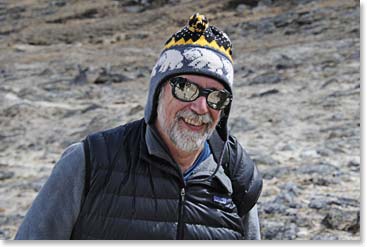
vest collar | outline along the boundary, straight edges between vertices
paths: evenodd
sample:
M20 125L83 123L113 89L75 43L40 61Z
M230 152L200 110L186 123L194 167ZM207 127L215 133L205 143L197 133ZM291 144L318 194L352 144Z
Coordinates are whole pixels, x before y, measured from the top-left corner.
M154 155L158 157L166 160L172 163L175 163L173 159L170 154L165 150L169 150L168 149L161 138L160 138L159 134L155 128L155 127L150 124L146 125L145 139L147 146L148 151L150 155ZM211 148L214 158L216 162L219 162L221 159L222 152L225 146L225 143L216 131L215 131L209 139L209 144Z
M147 147L148 153L151 155L153 155L168 161L171 163L175 163L171 156L170 155L167 151L168 149L161 138L160 137L157 131L154 126L147 124L149 125L146 125L145 139Z

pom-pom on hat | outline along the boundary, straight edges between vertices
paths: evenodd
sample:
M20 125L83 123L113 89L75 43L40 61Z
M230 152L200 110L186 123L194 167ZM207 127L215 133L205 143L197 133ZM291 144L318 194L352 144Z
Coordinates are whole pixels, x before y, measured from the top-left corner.
M175 46L184 45L188 45L192 44L204 47L209 47L218 51L222 53L228 57L232 62L232 47L231 42L226 34L214 26L209 26L209 22L205 16L197 13L190 17L187 27L186 26L181 30L173 35L167 41L164 47L166 49Z
M232 45L230 40L226 34L214 26L210 26L207 18L203 15L197 13L190 17L187 25L179 31L172 35L166 42L158 60L152 70L151 75L147 104L145 108L144 118L147 124L152 123L156 116L159 91L162 83L175 76L185 74L194 74L207 76L215 79L222 83L227 90L232 93L233 73ZM226 140L228 136L227 122L231 104L224 111L224 113L217 127L217 130L222 139Z

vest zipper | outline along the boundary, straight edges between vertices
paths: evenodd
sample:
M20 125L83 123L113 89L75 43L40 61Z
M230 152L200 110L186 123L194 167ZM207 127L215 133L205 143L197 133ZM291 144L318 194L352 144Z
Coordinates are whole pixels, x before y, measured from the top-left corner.
M181 190L180 194L179 209L178 223L177 228L177 232L176 239L181 240L183 239L184 235L184 230L183 215L184 211L185 195L185 188L184 186Z

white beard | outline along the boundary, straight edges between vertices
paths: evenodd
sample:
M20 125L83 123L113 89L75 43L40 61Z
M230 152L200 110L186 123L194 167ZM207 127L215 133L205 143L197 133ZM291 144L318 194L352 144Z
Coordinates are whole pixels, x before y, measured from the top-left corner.
M162 97L160 97L158 105L158 120L159 124L166 133L177 148L183 151L188 152L192 152L198 150L202 148L205 142L211 135L216 127L212 127L213 123L213 120L209 114L199 115L189 110L185 109L178 112L177 113L174 120L170 122L167 118L164 109L163 105L161 102ZM180 127L179 120L182 116L189 117L195 119L201 119L202 123L206 123L206 129L201 133L191 131Z
M190 152L192 152L202 148L206 140L208 139L212 132L208 128L202 133L193 132L179 127L179 122L176 120L170 128L167 126L166 128L169 136L172 141L177 147L183 151ZM167 123L167 121L164 122Z

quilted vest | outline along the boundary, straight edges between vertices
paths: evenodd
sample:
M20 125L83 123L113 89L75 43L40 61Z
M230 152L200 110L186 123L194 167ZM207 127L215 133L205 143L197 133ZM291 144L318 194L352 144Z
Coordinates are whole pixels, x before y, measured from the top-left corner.
M237 150L227 145L230 151L226 151L226 171L215 162L219 155L217 151L201 164L198 169L185 183L181 170L177 164L149 154L145 138L146 124L142 119L116 128L91 135L86 138L86 176L85 197L80 214L73 230L71 239L224 239L243 239L243 227L240 217L248 212L256 202L260 193L262 184L261 179L253 163L241 168L248 171L247 177L236 176L235 172L238 168L231 167L231 163L235 164L238 160L233 157L239 154ZM210 146L214 150L217 142ZM228 178L232 172L233 181Z

